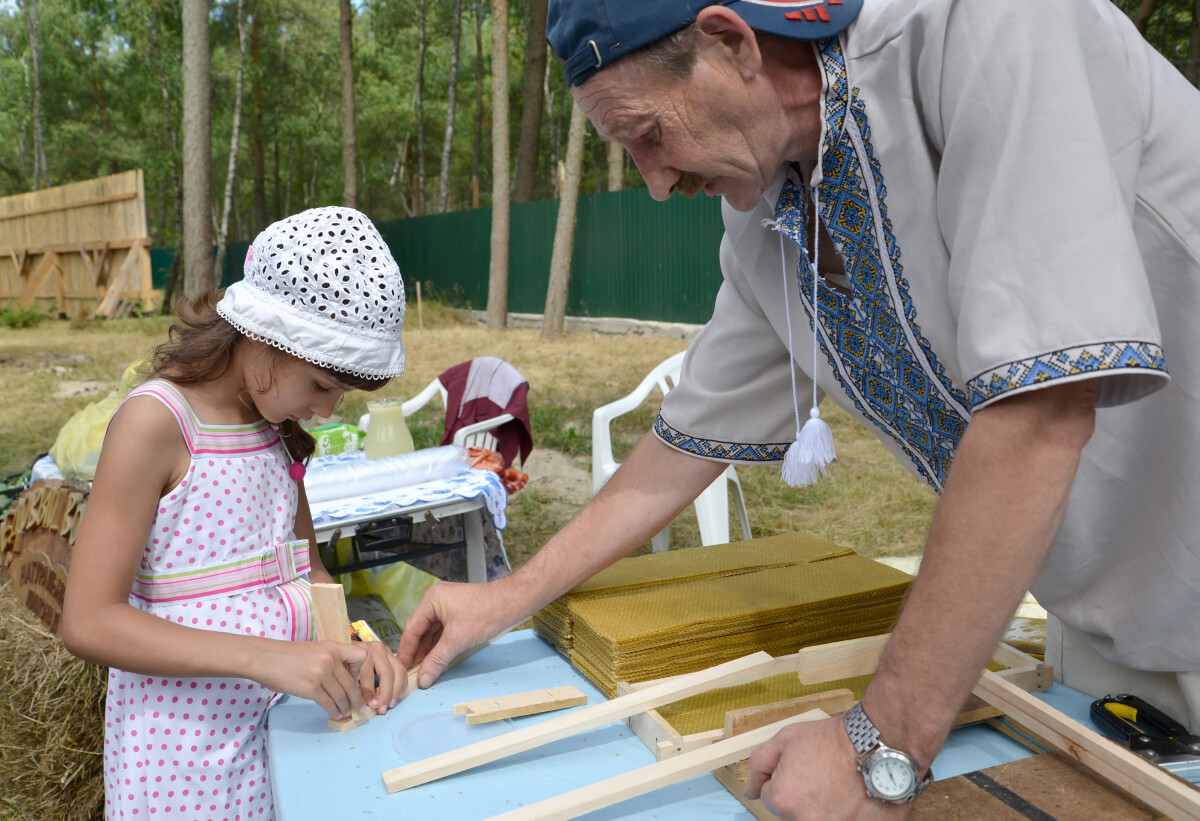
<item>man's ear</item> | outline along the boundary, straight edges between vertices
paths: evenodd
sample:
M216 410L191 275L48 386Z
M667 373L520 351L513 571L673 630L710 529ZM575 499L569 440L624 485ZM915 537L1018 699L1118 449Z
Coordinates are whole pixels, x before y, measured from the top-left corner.
M717 49L728 59L735 63L745 77L761 72L763 58L753 31L739 15L723 5L711 5L704 8L698 13L695 24L698 36L698 49Z

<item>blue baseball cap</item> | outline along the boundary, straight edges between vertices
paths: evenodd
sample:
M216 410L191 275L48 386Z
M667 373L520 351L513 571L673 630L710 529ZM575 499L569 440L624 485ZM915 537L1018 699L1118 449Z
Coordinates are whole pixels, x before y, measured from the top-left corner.
M548 9L547 42L564 65L569 85L580 85L601 68L691 24L701 9L713 5L725 5L742 17L752 29L792 39L806 41L822 40L838 34L853 21L861 9L862 0L550 0Z

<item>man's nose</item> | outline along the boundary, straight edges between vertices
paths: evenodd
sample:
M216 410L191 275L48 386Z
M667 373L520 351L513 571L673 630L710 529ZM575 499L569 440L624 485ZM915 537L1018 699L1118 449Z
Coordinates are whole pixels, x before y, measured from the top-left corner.
M662 163L656 161L642 152L630 150L631 157L643 178L652 197L658 201L665 201L671 196L674 187L681 176L680 172Z

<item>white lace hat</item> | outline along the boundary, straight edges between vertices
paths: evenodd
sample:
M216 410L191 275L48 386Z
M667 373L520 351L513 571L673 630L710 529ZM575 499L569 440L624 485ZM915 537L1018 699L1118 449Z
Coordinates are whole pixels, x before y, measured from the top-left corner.
M405 361L401 332L405 311L405 291L398 266L371 220L356 210L342 207L313 208L272 224L257 237L247 253L243 280L228 287L217 306L218 313L244 334L257 338L306 361L363 377L391 377L403 374Z

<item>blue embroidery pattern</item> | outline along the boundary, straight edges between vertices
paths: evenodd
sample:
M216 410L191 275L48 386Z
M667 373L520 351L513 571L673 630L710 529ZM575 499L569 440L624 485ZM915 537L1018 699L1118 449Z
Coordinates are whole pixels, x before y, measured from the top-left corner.
M698 456L732 461L753 462L764 462L779 461L783 459L790 442L759 444L734 443L693 437L667 424L660 415L655 419L654 430L656 435L666 443L680 450Z
M887 215L883 178L872 148L865 106L857 96L851 97L840 45L834 38L822 45L821 56L831 91L826 110L826 134L819 191L822 221L840 253L852 291L848 295L828 286L819 290L818 309L823 336L820 344L833 371L860 413L901 446L923 477L936 491L941 489L968 419L966 396L948 378L927 340L922 336L900 261L900 252ZM808 198L789 176L776 206L776 225L804 250L810 211ZM811 323L812 277L803 262L798 274L800 292ZM860 153L865 154L869 175L869 185ZM901 297L898 307L893 292Z
M1167 371L1164 355L1160 346L1151 342L1112 341L1087 345L1056 351L1030 359L1014 361L985 372L967 382L972 406L977 406L1007 392L1065 377L1117 368L1124 369L1131 368Z

